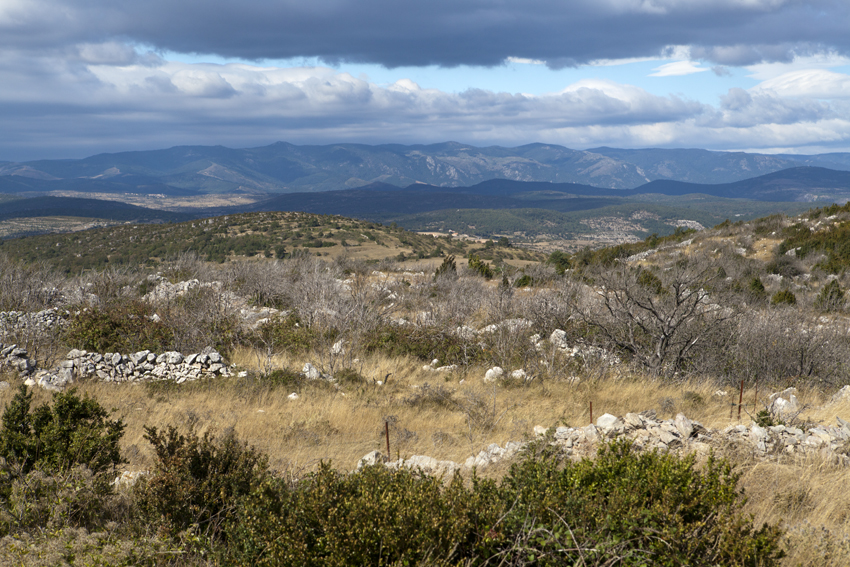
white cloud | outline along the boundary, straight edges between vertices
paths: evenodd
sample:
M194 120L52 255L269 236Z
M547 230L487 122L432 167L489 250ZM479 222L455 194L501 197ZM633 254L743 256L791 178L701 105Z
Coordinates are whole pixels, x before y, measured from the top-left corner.
M659 96L633 85L602 79L582 79L557 92L535 97L473 88L457 94L424 87L405 77L383 86L328 67L280 67L243 64L194 64L160 60L152 66L141 56L107 43L78 49L74 58L62 59L50 54L38 57L16 51L0 51L0 159L20 159L27 151L47 158L129 149L155 148L181 144L221 144L233 147L254 146L281 140L303 143L329 143L339 141L421 143L453 139L470 143L514 145L538 141L563 144L569 147L618 146L678 146L720 149L747 147L791 148L811 144L845 150L850 144L850 76L820 69L786 73L749 90L731 89L713 106L674 96Z
M698 67L699 64L691 61L674 61L676 62L667 63L653 69L655 72L648 76L655 77L682 76L708 71L711 69Z
M783 97L804 97L818 99L850 99L850 75L821 69L807 69L805 70L793 71L764 81L757 86L757 90L770 92Z
M541 60L525 58L515 57L508 57L505 62L517 64L532 65L545 65L546 63L545 61Z
M838 54L833 51L804 56L797 56L788 62L783 62L761 63L747 66L746 68L750 73L749 77L761 81L769 80L794 71L799 71L815 69L826 69L850 65L850 57Z

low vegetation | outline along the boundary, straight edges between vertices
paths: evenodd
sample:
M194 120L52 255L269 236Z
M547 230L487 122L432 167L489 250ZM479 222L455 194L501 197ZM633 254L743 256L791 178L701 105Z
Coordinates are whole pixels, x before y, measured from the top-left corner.
M376 260L389 257L399 260L437 258L452 254L463 255L480 247L482 257L489 260L536 259L536 255L520 250L509 250L506 246L482 245L449 237L434 237L406 231L395 226L334 216L299 213L272 212L238 214L174 224L128 224L63 234L50 234L0 241L0 252L27 262L47 262L66 273L78 273L82 270L144 265L167 259L182 252L191 251L206 261L220 263L239 258L273 258L282 259L301 254L335 257L342 254L367 260Z
M736 446L715 445L713 457L642 452L627 443L603 444L595 458L569 460L542 441L532 442L514 463L443 478L371 465L351 474L364 454L389 447L393 458L422 455L462 462L490 444L532 439L533 426L586 425L593 416L653 409L668 418L680 412L710 428L734 424L729 392L743 386L743 419L778 425L767 395L790 386L797 387L800 411L782 421L815 424L847 416L848 404L823 405L836 390L850 383L846 267L826 269L824 248L800 254L802 226L812 235L839 230L850 212L834 207L792 219L781 216L720 226L701 232L686 230L608 249L552 254L547 262L520 266L488 259L486 254L520 254L510 242L498 241L436 255L414 271L392 259L371 263L345 255L327 258L301 254L218 263L191 252L159 259L156 267L122 266L81 273L5 257L0 262L0 307L25 314L55 308L65 323L49 327L5 326L1 342L24 345L44 367L57 362L69 348L126 353L138 350L196 352L213 345L233 364L232 376L177 384L172 381L123 384L86 380L59 394L27 389L8 371L0 440L0 563L32 565L384 564L389 565L845 565L850 559L845 518L849 480L841 458L774 455L763 461ZM506 370L504 379L486 384L483 373L496 365ZM124 469L140 473L134 483L109 484ZM376 238L407 238L393 227L375 227ZM303 365L309 362L326 379L308 379Z

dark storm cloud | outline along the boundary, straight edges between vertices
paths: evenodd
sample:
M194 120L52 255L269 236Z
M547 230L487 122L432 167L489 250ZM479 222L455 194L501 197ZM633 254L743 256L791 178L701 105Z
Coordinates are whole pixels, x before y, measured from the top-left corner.
M670 45L691 46L694 59L706 59L722 65L742 65L762 61L788 61L796 55L827 51L850 54L850 3L843 0L580 0L435 0L412 2L393 0L263 0L247 2L228 0L74 0L8 0L0 9L0 44L32 49L52 49L70 44L133 41L183 53L205 53L251 60L317 56L325 60L376 63L391 67L406 65L499 65L509 56L547 61L551 67L573 66L595 60L659 55Z

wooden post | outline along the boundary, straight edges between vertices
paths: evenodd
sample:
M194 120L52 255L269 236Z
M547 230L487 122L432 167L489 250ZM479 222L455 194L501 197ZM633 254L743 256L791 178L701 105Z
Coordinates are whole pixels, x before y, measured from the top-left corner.
M740 422L741 418L741 414L743 398L743 397L744 382L742 378L740 386L739 402L738 407L738 421Z
M755 385L754 406L754 415L758 413L757 405L758 401L758 385L757 381Z
M591 400L590 403L590 423L593 424L593 405Z
M385 434L386 438L387 454L388 459L391 458L390 451L389 425L387 420L386 422L385 420Z

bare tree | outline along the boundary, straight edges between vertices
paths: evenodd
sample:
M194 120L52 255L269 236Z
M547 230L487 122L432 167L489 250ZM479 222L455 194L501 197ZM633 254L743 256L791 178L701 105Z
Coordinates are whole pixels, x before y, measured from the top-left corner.
M722 326L734 320L738 313L733 307L718 305L706 290L718 276L717 267L708 264L691 262L683 258L669 268L656 272L648 268L634 267L625 262L619 262L605 269L601 268L592 273L593 285L573 293L568 299L575 317L597 331L612 344L630 355L654 374L670 373L683 368L692 352Z

